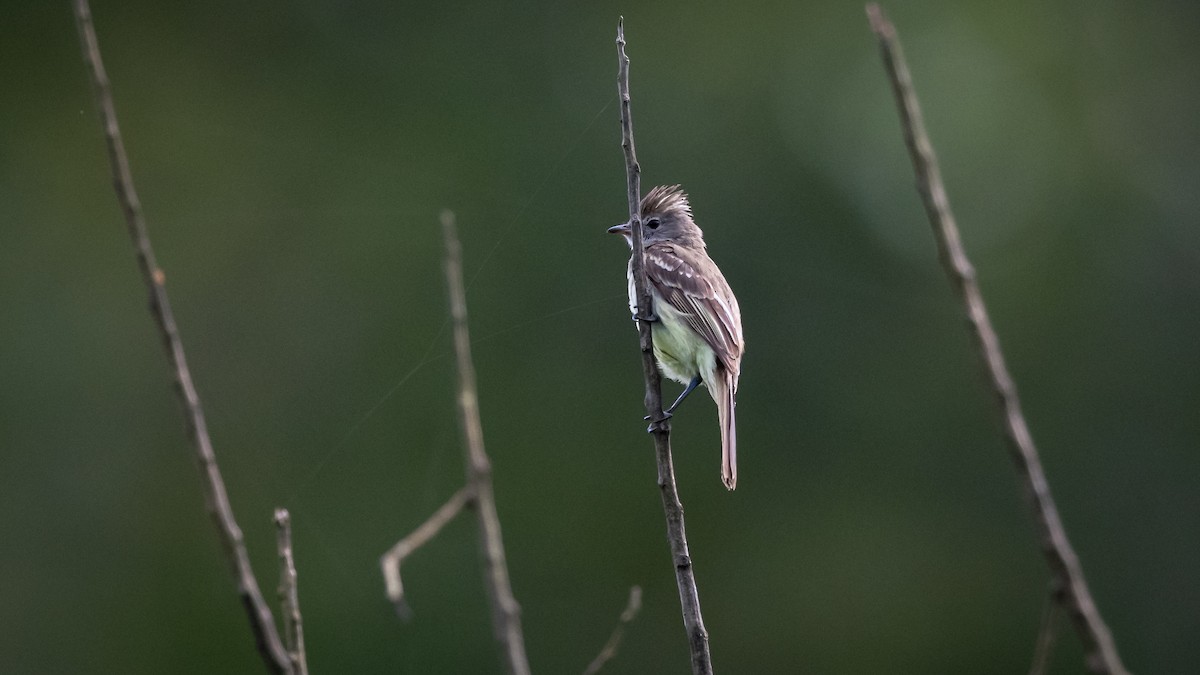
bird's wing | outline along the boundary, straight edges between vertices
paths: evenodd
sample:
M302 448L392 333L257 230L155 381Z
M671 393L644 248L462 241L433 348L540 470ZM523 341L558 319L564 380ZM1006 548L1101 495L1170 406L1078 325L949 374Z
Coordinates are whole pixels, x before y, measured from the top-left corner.
M744 346L739 308L736 299L719 269L703 250L696 251L670 244L655 244L645 248L645 263L647 278L662 298L685 317L688 324L714 351L719 361L726 371L736 376L740 370L740 363Z

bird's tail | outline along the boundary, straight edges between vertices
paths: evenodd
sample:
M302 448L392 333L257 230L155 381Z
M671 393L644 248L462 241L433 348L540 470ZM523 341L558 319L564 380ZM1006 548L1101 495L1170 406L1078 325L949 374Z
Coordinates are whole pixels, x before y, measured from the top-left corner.
M714 398L718 408L722 445L722 480L726 488L730 490L735 490L737 479L735 406L736 383L732 376L726 375L717 379L720 383L716 389Z

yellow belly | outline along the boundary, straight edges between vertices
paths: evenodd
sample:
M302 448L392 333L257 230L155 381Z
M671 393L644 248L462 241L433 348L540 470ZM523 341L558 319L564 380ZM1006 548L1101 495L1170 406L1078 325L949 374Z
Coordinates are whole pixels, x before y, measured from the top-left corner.
M687 385L698 373L706 383L714 379L716 368L716 356L711 347L694 331L687 324L682 314L668 303L656 292L652 291L654 311L660 319L652 324L652 338L655 356L660 368L668 378ZM631 268L627 276L630 312L636 316L636 304Z
M686 322L681 314L666 302L656 297L655 311L660 320L651 325L655 356L664 374L676 381L687 384L698 374L707 382L713 378L716 365L715 353L709 346Z

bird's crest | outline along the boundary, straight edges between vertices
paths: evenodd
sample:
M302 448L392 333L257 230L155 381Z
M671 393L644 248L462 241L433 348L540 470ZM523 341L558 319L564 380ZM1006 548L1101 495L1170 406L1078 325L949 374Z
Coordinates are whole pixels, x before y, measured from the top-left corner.
M644 217L651 213L657 213L661 215L665 215L673 212L685 216L690 220L692 216L691 207L686 194L678 184L669 186L659 186L652 189L642 198L640 206L640 213Z

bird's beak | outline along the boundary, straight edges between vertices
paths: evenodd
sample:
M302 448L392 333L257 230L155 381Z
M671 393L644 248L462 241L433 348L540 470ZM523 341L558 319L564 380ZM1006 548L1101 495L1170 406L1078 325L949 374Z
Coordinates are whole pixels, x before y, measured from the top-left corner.
M629 222L625 222L611 227L607 229L607 233L621 235L630 247L631 249L633 245L632 230Z

